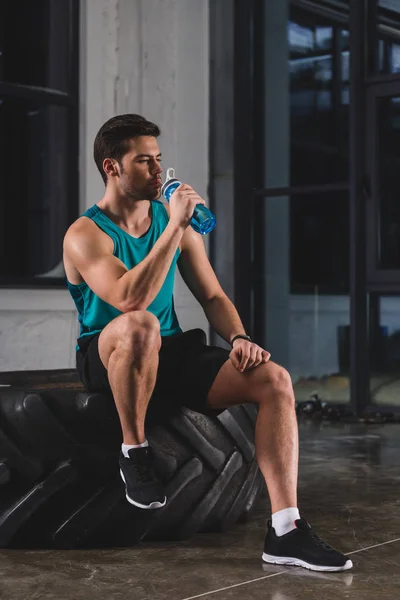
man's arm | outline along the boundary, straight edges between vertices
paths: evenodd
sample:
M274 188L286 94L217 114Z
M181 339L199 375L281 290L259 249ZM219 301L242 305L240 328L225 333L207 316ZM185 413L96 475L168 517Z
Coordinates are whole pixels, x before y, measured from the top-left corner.
M182 250L178 265L183 278L189 288L202 306L209 322L216 332L229 343L234 336L245 333L242 322L234 305L223 291L209 262L202 238L189 227L182 238ZM242 339L237 339L229 357L236 369L242 372L255 368L262 363L268 362L271 354L255 343Z
M169 207L170 218L167 226L147 256L135 267L128 270L121 260L114 256L109 237L103 234L89 218L82 217L71 226L64 239L64 253L96 295L122 312L137 310L146 310L158 294L166 278L176 251L180 244L183 234L191 219L196 204L206 204L191 187L182 183L171 196Z
M240 334L245 334L244 328L236 309L231 301L222 289L207 256L203 240L200 234L196 233L190 226L185 232L182 239L182 251L178 263L179 270L186 284L201 305L210 324L219 335L229 343L234 336Z
M144 310L151 304L161 288L167 275L176 251L181 241L184 231L184 227L170 221L163 233L143 261L130 270L113 254L112 241L92 222L86 218L82 218L70 227L64 239L64 252L81 275L84 280L96 295L122 312L126 312L134 310Z

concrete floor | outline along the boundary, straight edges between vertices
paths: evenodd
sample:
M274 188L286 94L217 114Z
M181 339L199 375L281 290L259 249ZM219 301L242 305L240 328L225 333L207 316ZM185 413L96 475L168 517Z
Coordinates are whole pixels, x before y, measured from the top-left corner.
M338 549L351 555L354 565L353 571L335 574L314 573L299 568L279 567L262 564L261 557L269 509L267 497L261 498L257 512L249 523L237 525L225 534L201 534L186 542L162 544L150 543L131 549L68 551L0 551L0 600L64 600L187 600L197 598L208 600L260 599L265 600L336 600L343 597L358 600L395 600L400 598L400 432L399 425L372 425L317 423L305 422L300 425L301 451L299 493L300 510L321 537Z

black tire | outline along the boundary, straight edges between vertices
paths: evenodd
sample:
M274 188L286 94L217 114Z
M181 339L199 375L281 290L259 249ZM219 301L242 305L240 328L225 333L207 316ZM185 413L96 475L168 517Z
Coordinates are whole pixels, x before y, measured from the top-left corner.
M257 410L255 405L247 404L224 411L217 417L210 417L185 409L163 421L150 423L147 428L147 436L155 452L156 468L166 487L168 502L165 508L154 511L143 511L132 506L125 500L124 487L119 475L118 459L121 437L119 422L112 398L97 394L88 394L80 387L74 370L1 373L0 384L10 383L10 387L0 387L0 547L30 547L63 548L134 545L142 540L186 540L197 532L226 530L238 521L249 517L264 486L255 460L254 433Z

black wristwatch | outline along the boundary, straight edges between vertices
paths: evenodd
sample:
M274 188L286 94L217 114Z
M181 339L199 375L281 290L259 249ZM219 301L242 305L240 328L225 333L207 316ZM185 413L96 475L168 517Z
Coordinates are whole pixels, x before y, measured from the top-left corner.
M233 342L237 339L245 339L250 342L252 341L250 337L251 336L243 335L245 334L241 334L234 336L230 342L231 347L233 348Z

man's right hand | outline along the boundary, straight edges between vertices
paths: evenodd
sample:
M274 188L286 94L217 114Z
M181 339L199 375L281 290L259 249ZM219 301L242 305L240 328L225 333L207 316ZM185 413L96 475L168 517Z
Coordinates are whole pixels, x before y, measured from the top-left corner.
M170 221L177 224L178 226L186 228L190 222L196 205L199 204L205 205L205 201L198 195L192 187L186 184L182 183L174 192L171 196L169 203L170 209Z

